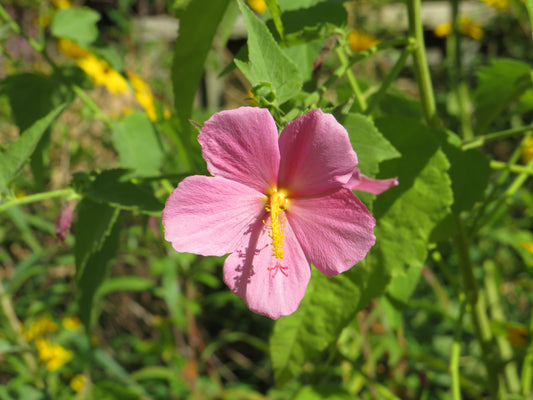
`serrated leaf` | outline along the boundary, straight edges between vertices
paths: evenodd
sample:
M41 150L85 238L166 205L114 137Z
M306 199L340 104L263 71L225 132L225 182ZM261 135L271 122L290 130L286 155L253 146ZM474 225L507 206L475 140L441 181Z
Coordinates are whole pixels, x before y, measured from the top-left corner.
M385 160L400 157L400 154L378 130L372 121L366 116L359 114L349 114L344 119L342 123L348 132L351 143L358 157L358 166L364 174L375 176L379 170L379 164Z
M120 166L134 171L136 175L145 176L156 175L159 171L163 158L163 154L157 136L152 124L146 114L141 112L136 111L117 121L113 125L113 143L118 152L119 156Z
M242 0L239 0L239 6L241 10L248 33L248 44L249 60L248 64L235 58L235 63L254 87L266 83L271 85L275 94L278 103L283 103L298 93L301 87L302 79L298 68L281 50L275 41L265 24L244 4Z
M14 142L4 151L0 151L0 185L7 185L16 175L24 165L35 149L39 141L52 122L57 118L64 109L64 104L53 110L44 117L38 120L21 134L19 138Z
M531 67L527 64L516 60L506 59L497 59L492 61L490 65L481 69L478 75L479 84L474 94L476 125L475 130L476 134L482 134L500 113L513 102L517 100L525 91L532 88Z
M55 15L51 25L51 32L56 37L60 37L69 39L78 43L81 45L88 45L94 42L98 37L98 30L97 23L100 19L100 14L92 9L86 8L77 8L73 7L58 10Z
M452 187L454 198L454 202L452 206L452 211L456 214L469 210L474 206L475 202L482 200L484 193L489 181L491 171L489 158L482 152L476 149L462 150L460 138L451 131L436 131L442 149L451 163L449 174L452 181Z
M114 206L120 208L134 211L145 212L158 211L162 210L163 206L155 197L152 189L149 185L142 183L136 183L129 178L130 171L123 169L112 169L103 171L97 175L85 190L84 194L93 201Z
M283 385L300 372L304 364L318 355L336 339L346 324L353 318L358 304L360 291L356 284L343 274L332 278L328 278L313 267L312 277L303 300L295 313L276 321L270 340L270 350L276 384Z
M118 238L119 230L116 223L118 215L118 209L102 204L97 203L85 197L79 204L77 214L75 251L76 269L76 282L80 294L78 301L81 319L88 331L91 325L91 320L94 296L98 287L103 281L107 272L107 265L114 256L118 245Z
M415 120L399 117L390 117L377 120L376 125L379 130L403 156L399 158L385 161L380 166L382 176L398 175L399 185L378 196L373 205L373 212L377 222L375 233L377 239L376 244L367 257L362 267L354 271L356 279L368 283L363 292L360 307L364 307L370 299L382 293L392 278L409 276L410 281L417 278L409 275L409 268L421 266L426 258L429 239L433 228L449 214L452 201L451 181L448 175L449 163L433 136L435 132Z
M188 122L191 116L195 96L197 92L204 69L204 64L219 24L230 0L211 0L208 7L204 0L191 0L186 2L177 0L175 4L185 8L180 16L180 24L178 37L175 45L171 75L175 102L175 108L183 130L189 132L190 127Z
M118 216L119 210L106 204L98 203L88 198L83 198L77 208L77 221L75 227L75 246L74 250L76 269L76 276L77 280L81 279L85 269L87 261L91 254L100 250L105 240L109 234Z
M319 40L308 42L302 44L284 48L282 49L283 53L289 57L293 62L293 63L299 67L303 82L310 81L313 77L313 63L318 58L322 48L323 42Z

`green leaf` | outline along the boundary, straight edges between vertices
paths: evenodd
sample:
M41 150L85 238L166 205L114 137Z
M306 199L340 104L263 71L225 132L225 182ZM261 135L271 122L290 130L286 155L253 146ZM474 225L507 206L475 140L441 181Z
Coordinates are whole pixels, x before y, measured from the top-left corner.
M146 114L141 112L136 111L117 121L113 125L113 143L119 154L120 166L126 168L133 170L138 176L145 176L156 175L158 172L163 160L163 154L155 131L152 124Z
M323 41L319 40L308 42L298 45L296 45L282 49L283 53L291 59L295 65L298 65L302 77L302 81L305 82L312 80L313 76L313 64L319 56L323 45Z
M189 132L189 119L192 113L193 103L204 69L204 64L219 24L230 0L210 0L208 7L205 0L189 0L180 18L179 34L175 45L171 75L173 87L176 111L184 131Z
M482 134L500 113L513 102L519 99L522 94L527 90L532 88L531 67L527 64L519 61L508 59L497 59L492 61L491 65L482 68L478 75L479 83L474 95L476 125L475 130L476 134Z
M120 291L131 291L135 292L144 291L151 289L155 286L154 282L148 279L142 277L136 276L120 276L116 277L113 277L107 280L99 287L97 295L99 297L104 297L113 292Z
M361 114L349 114L344 119L342 123L348 132L351 143L358 157L358 166L364 174L375 176L379 170L379 164L385 160L399 157L400 153L393 147L387 139L385 139L375 126L371 119Z
M77 208L77 221L75 227L75 246L74 250L76 269L76 276L78 280L83 273L88 259L92 253L97 252L101 249L105 240L109 234L118 216L119 210L106 204L99 203L95 202L88 198L83 198Z
M294 398L294 400L353 400L354 396L349 393L336 385L324 386L318 386L316 387L307 385L301 388L298 392Z
M88 45L94 42L98 37L98 30L97 23L100 19L100 14L92 9L86 8L73 8L58 9L52 22L51 29L52 34L56 37L60 37L69 39L78 43L81 45Z
M348 17L346 9L340 1L324 1L320 2L305 2L308 3L315 3L296 8L292 5L286 8L282 6L283 11L282 18L283 24L285 31L285 42L290 45L309 42L318 39L328 39L336 30L345 26Z
M328 278L313 267L311 280L307 289L306 294L297 311L293 314L276 321L270 340L270 350L276 385L283 385L296 375L301 372L303 365L318 355L336 340L341 331L354 316L359 302L360 290L357 285L344 274L332 278Z
M134 211L147 212L159 211L163 209L163 205L155 197L152 189L149 185L142 183L136 183L128 177L130 171L122 169L114 169L112 170L106 170L98 174L85 190L84 194L93 201L111 205L120 208Z
M16 175L24 165L28 159L33 153L39 141L52 122L57 118L64 109L64 105L54 109L44 117L38 120L21 134L19 138L14 142L3 152L0 151L0 185L7 185Z
M362 268L353 269L353 277L366 284L359 307L364 307L370 299L382 293L391 280L397 276L401 279L416 280L418 276L409 268L422 266L426 258L429 239L433 228L449 214L452 201L451 181L448 175L449 163L434 137L435 132L415 120L401 117L391 117L377 120L376 125L379 130L401 154L401 158L385 161L380 164L381 176L398 176L399 185L378 196L373 205L373 212L377 222L375 230L376 244L367 257Z
M278 4L277 0L265 0L265 1L272 16L273 21L277 31L282 41L284 40L284 32L283 23L281 19L281 10Z
M118 209L102 204L97 203L85 197L78 206L78 219L76 225L75 259L76 263L76 280L80 295L78 301L81 319L88 331L90 330L94 296L99 286L103 281L107 272L107 266L109 262L115 255L118 244L119 229L116 220L118 216Z
M440 131L436 132L442 148L451 164L449 174L452 181L452 186L454 197L454 202L452 206L452 211L456 214L469 210L474 206L475 202L482 200L486 188L488 184L491 170L489 158L482 152L476 149L462 150L460 138L451 131Z
M272 86L277 102L281 104L297 94L301 87L302 78L298 68L281 50L275 41L270 32L263 22L244 4L242 0L239 0L239 6L243 15L248 34L248 42L249 60L248 64L235 58L235 63L254 87L266 83Z
M524 4L525 4L527 9L530 23L530 30L533 36L533 0L524 0Z

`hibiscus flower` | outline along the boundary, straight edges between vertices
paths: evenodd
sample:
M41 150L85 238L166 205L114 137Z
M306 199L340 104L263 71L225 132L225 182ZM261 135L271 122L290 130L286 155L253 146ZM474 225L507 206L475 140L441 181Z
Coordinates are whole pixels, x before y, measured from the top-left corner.
M182 181L169 197L162 215L166 238L178 252L188 252L208 256L220 256L231 253L224 262L224 281L234 293L244 299L251 310L275 319L294 312L303 297L311 275L311 264L330 277L345 271L363 259L375 242L373 231L376 222L367 209L350 189L358 189L378 193L398 183L395 179L377 181L362 175L357 168L357 158L345 129L329 114L314 110L289 123L279 136L274 119L266 109L244 107L217 113L204 123L198 138L211 176L191 176Z

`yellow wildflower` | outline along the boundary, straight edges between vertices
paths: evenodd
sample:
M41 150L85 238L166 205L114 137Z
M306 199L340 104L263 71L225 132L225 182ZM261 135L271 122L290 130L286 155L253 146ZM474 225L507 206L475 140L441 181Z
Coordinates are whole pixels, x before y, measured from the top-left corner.
M61 9L69 8L73 7L73 4L68 0L52 0L52 3L56 8Z
M79 374L75 376L70 380L70 387L76 392L80 392L82 391L86 381L85 375Z
M115 94L125 93L129 90L129 86L125 78L115 70L106 62L91 54L79 59L77 63L93 80L95 84L105 86L110 93Z
M505 11L509 9L510 5L509 0L480 0L490 7L496 8L497 9L501 11Z
M57 49L65 54L70 57L76 59L88 56L90 53L89 51L70 40L65 38L60 38L57 43Z
M459 21L459 31L463 34L471 37L476 40L480 40L483 36L484 32L482 26L473 21L472 17L466 16L460 16ZM434 29L434 34L438 37L446 37L452 33L452 27L451 23L448 22L437 25Z
M31 324L27 330L24 330L23 334L26 341L31 341L35 339L40 338L47 332L56 332L58 329L57 324L53 321L51 319L48 315L44 315L39 317L36 321Z
M265 2L265 0L247 0L248 5L251 9L259 14L264 14L267 8L267 6Z
M39 358L42 362L46 363L46 368L50 371L55 371L68 362L72 359L72 352L71 352L60 345L51 343L47 338L40 337L35 340L36 347L39 354Z
M521 155L522 159L526 164L530 162L533 158L533 137L529 137L526 141L526 142L524 146L521 151ZM533 254L533 248L531 251Z
M154 103L154 97L150 87L142 78L140 75L135 74L131 72L127 72L128 78L133 88L135 97L138 102L143 108L152 122L157 119L157 114L156 109Z
M73 331L78 329L81 323L80 319L76 316L71 316L73 317L64 317L62 320L62 325L67 329Z
M360 31L356 29L354 29L347 35L347 39L351 49L355 52L363 51L368 49L380 43L381 41L370 35Z

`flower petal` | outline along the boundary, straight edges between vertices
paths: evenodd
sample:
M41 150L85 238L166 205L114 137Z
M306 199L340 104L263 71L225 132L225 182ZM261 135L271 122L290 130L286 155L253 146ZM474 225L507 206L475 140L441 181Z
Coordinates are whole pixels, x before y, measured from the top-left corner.
M393 178L380 180L371 178L361 173L359 169L356 169L349 181L345 185L345 187L352 190L356 190L368 192L373 194L378 195L382 193L392 187L398 185L398 181L397 177Z
M265 193L270 188L276 185L279 165L278 132L275 122L268 110L254 107L242 107L237 109L219 112L213 115L202 127L198 140L201 144L203 157L206 161L209 172L213 175L222 177L236 181Z
M266 196L257 191L239 183L221 177L191 176L182 181L169 197L162 214L162 219L165 230L165 239L172 243L173 248L179 252L188 252L203 255L210 255L219 256L232 252L237 248L245 233L258 219L262 219L265 212Z
M279 178L279 186L288 189L292 196L305 196L321 193L332 189L336 189L345 184L351 176L357 164L357 157L351 145L347 132L342 125L338 123L331 114L325 114L320 110L313 110L291 122L287 126L282 132L279 139L279 145L281 156Z
M329 195L312 198L301 198L291 199L290 206L286 213L289 222L308 260L317 268L329 277L336 275L349 269L355 264L363 259L375 242L373 231L375 220L361 202L350 190L343 188Z
M224 265L224 281L236 295L244 299L250 309L254 312L265 315L273 319L293 313L298 307L300 302L304 295L311 275L310 266L291 228L287 222L284 231L285 239L284 256L280 264L281 268L276 266L277 259L272 255L271 241L265 224L260 220L247 235L247 242L227 258Z

